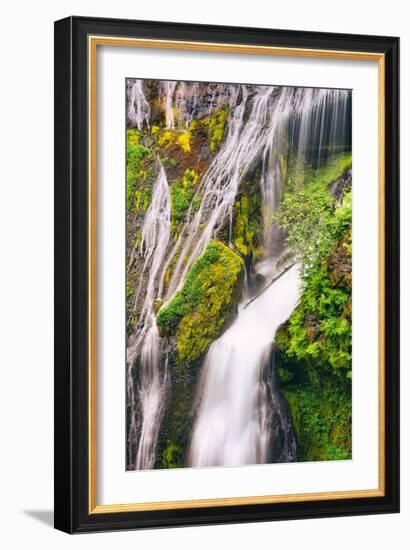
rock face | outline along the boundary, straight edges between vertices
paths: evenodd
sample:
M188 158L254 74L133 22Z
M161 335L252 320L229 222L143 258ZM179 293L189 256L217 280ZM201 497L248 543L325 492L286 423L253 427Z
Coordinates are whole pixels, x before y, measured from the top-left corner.
M348 169L344 175L331 185L330 192L335 196L337 201L340 202L347 189L351 188L352 178L352 169Z
M164 81L128 79L127 84L127 91L129 107L127 113L127 127L141 129L145 121L158 124L163 121L164 126L173 128L181 125L188 126L193 120L202 119L225 107L233 107L240 99L240 87L236 85L230 85L214 83L204 83L177 81L179 82ZM137 117L136 113L141 112L141 104L144 108L142 112L148 116ZM147 105L143 103L145 98Z
M352 238L352 232L350 227L342 236L335 247L328 263L328 267L330 279L333 285L347 290L350 295L352 287L352 258L351 254Z

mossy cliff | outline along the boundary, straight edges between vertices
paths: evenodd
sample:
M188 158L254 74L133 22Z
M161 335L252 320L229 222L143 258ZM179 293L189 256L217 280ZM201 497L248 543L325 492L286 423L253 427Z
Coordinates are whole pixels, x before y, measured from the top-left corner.
M167 372L167 382L161 395L165 412L159 423L159 434L155 450L155 468L186 467L189 463L187 455L197 407L194 398L199 395L198 383L207 350L233 322L243 293L245 272L249 296L255 296L269 281L257 264L266 254L280 258L278 270L295 260L301 265L302 295L297 308L275 335L275 386L287 400L298 444L298 460L346 459L351 457L351 155L341 145L336 156L332 148L316 159L315 152L304 157L291 142L293 134L276 143L275 156L267 162L265 146L251 161L238 160L237 172L222 174L225 163L216 158L225 148L235 126L235 111L244 99L244 90L218 85L180 83L171 94L170 87L153 80L143 82L148 115L142 120L129 121L127 133L127 175L126 186L127 226L127 328L130 341L146 329L154 311L160 335L161 374ZM142 310L150 275L146 242L141 244L145 220L162 165L169 187L166 191L166 224L170 220L170 234L158 263L162 267L155 276L149 322ZM205 193L212 175L211 165L218 168L221 180L212 184L219 193L239 176L240 183L229 206L209 233L213 239L192 265L176 293L166 303L163 298L170 295L169 285L177 281L176 265L183 271L196 243L186 239L193 234L197 239L212 218L213 204ZM267 179L263 178L272 168L282 175L275 185L275 204L280 206L272 221L271 240L263 240L271 205L264 205ZM261 90L248 88L242 124L245 129L253 111L251 105ZM193 220L199 224L192 234ZM133 371L137 382L137 361ZM243 338L250 336L245 328Z
M170 251L187 222L200 208L202 197L202 178L213 159L223 145L229 114L229 107L222 101L219 108L209 109L210 98L206 98L206 86L200 91L204 98L195 117L190 123L180 119L178 111L174 110L175 128L167 127L164 102L160 99L158 86L155 81L147 81L146 96L151 109L150 126L144 126L141 131L134 128L127 129L127 288L128 334L133 331L137 322L144 293L136 294L136 288L148 275L142 271L143 259L140 251L141 233L145 214L151 202L153 188L158 170L158 161L163 165L169 182L171 202L171 238L168 246ZM168 304L163 305L160 299L155 304L158 327L164 338L163 342L168 358L168 370L171 381L167 398L170 402L167 408L168 412L161 428L157 451L157 467L171 468L180 465L188 444L187 438L191 428L192 416L192 404L198 372L204 355L210 344L218 337L234 316L241 296L244 271L244 263L239 251L228 247L229 238L218 235L219 241L212 241L203 254L193 265L182 287ZM172 275L178 255L169 265L164 280L165 292Z
M158 90L155 81L148 81L149 102L151 109L151 126L141 129L127 128L127 162L126 185L127 229L127 312L128 310L127 330L129 334L133 331L139 315L143 293L140 293L136 304L136 290L144 274L141 268L143 264L140 253L141 233L145 215L151 202L153 190L158 171L158 161L161 162L166 172L171 194L171 233L170 248L177 239L188 218L197 212L201 204L201 179L222 144L230 108L224 107L199 119L193 119L188 126L176 117L176 128L167 128L163 103L157 101ZM172 275L173 264L170 264L165 280L165 290Z

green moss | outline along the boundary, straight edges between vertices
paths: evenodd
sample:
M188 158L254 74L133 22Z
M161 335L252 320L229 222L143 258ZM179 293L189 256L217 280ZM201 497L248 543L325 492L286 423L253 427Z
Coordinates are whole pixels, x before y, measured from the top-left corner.
M340 178L352 165L352 155L351 151L349 152L345 152L338 155L333 158L327 163L322 167L315 171L311 179L316 181L316 183L325 185L329 186Z
M211 119L209 123L209 137L210 149L212 153L219 149L222 142L224 136L226 123L229 113L229 109L226 107L217 111Z
M332 158L324 165L318 169L314 169L309 166L301 165L297 158L291 156L288 162L285 183L285 192L297 192L305 183L312 183L321 184L327 187L340 178L352 165L352 154L350 150L336 155Z
M197 212L199 209L201 205L202 199L200 195L195 195L193 199L192 206L194 212Z
M251 252L255 252L257 248L260 229L260 194L255 194L249 195L244 193L235 204L235 218L233 232L233 244L240 254L244 257L248 256Z
M351 227L348 227L335 244L329 257L320 265L311 270L300 303L286 324L277 333L275 337L277 349L276 365L281 387L290 407L294 428L298 439L300 460L331 460L351 458L351 347L352 343L351 320Z
M182 455L181 448L177 445L171 441L167 440L166 446L162 453L162 462L160 466L161 468L165 468L169 469L174 468L178 468L183 466L182 461Z
M211 342L217 338L235 313L240 298L243 279L243 261L235 252L220 242L212 241L190 269L181 290L175 294L171 301L163 306L157 314L157 323L161 334L172 339L176 346L172 345L169 360L169 369L172 387L168 412L162 424L158 445L158 457L155 467L162 468L172 468L186 464L185 456L190 442L194 419L194 397L203 356Z
M172 146L176 144L181 148L184 153L191 153L191 141L192 135L190 130L180 131L182 130L166 130L161 135L158 140L158 145L167 149Z
M200 176L194 170L186 169L183 175L181 184L178 180L174 180L171 185L171 217L172 231L175 231L180 222L184 219L186 213L193 200L192 208L195 212L199 209L201 202L201 197L195 193L195 186Z
M182 182L182 184L184 188L193 187L196 185L199 179L199 174L194 170L196 169L186 169L183 175Z
M179 135L177 141L178 144L185 153L190 153L191 151L191 141L192 135L190 131L185 131L185 132Z
M140 143L142 133L134 129L129 129L127 132L127 158L126 181L126 193L127 211L133 209L138 210L140 198L140 187L145 183L147 176L146 167L151 158L151 154L147 148Z
M134 200L134 212L137 213L138 213L140 206L141 202L142 194L141 190L137 189L136 191L135 189Z
M148 209L152 199L152 187L147 187L144 189L143 198L143 210L145 213Z
M157 316L157 323L162 336L169 336L176 335L179 360L183 362L193 361L202 355L213 341L218 337L224 326L235 310L240 297L243 271L243 261L237 254L220 242L212 241L204 252L193 265L188 274L181 290L177 292L169 303L161 308Z
M127 282L126 289L126 296L127 300L131 297L134 291L132 286Z
M171 146L175 141L175 132L168 130L167 129L160 137L158 141L158 145L167 148Z
M275 360L276 371L280 382L281 389L288 403L298 444L298 461L335 460L351 459L352 453L352 421L351 380L324 362L318 361L319 357L296 360L289 357L288 348L290 338L287 327L283 327L276 335L277 350Z
M337 460L351 459L352 455L351 426L351 402L349 389L343 391L336 389L338 382L330 378L321 381L318 385L311 383L307 386L294 388L290 386L283 391L289 406L298 443L298 461Z

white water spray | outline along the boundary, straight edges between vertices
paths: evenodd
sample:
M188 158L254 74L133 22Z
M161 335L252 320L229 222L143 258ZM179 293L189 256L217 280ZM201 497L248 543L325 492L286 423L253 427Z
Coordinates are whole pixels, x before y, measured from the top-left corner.
M145 295L139 321L139 331L130 338L127 356L128 369L127 378L128 401L131 409L131 417L129 433L129 446L132 450L139 436L135 461L129 456L129 461L137 469L152 469L155 459L155 451L159 428L164 409L164 398L168 382L167 361L165 357L164 369L160 369L163 362L160 350L161 341L156 323L154 306L157 278L167 247L170 236L171 218L171 205L170 192L164 168L158 159L159 170L153 189L152 199L144 221L140 250L144 260L141 276L141 280L149 266L148 282L144 289ZM139 351L139 360L138 383L136 387L133 375L133 368ZM137 298L143 286L141 282L137 292Z

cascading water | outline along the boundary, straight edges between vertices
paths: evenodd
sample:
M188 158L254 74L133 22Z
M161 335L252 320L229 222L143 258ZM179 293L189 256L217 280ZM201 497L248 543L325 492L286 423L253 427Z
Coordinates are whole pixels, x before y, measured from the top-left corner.
M151 112L150 106L145 97L144 90L143 91L144 84L143 80L134 79L128 81L128 88L127 92L128 98L128 112L127 110L128 119L133 127L137 126L138 130L142 130L144 123L149 127L150 114Z
M234 110L228 124L227 136L219 153L211 164L204 176L201 190L202 200L199 210L182 232L166 265L166 269L176 251L180 253L170 281L166 298L169 299L180 286L192 264L206 248L214 234L218 233L231 213L233 204L241 181L243 176L261 152L274 125L279 121L291 99L291 95L286 88L275 103L279 91L274 88L259 87L248 102L249 95L247 87L243 86L241 91L242 99L239 104ZM273 110L277 113L277 117L268 117ZM251 110L246 120L245 112L247 108Z
M136 293L135 306L142 300L141 311L135 331L128 340L128 401L130 412L128 435L128 466L137 469L153 468L155 451L165 404L168 383L167 360L156 325L154 302L159 299L168 301L182 285L190 268L212 239L216 238L229 220L231 226L233 206L245 175L258 161L262 164L260 185L262 202L264 261L254 268L268 280L275 276L277 259L282 251L281 235L272 222L272 215L280 204L287 155L291 154L301 163L320 165L322 155L329 156L338 150L343 135L349 135L345 114L350 105L346 91L211 84L204 89L197 83L162 83L162 94L167 128L174 128L177 120L187 127L193 119L207 116L216 109L227 106L230 110L225 136L220 148L197 186L201 201L198 211L188 210L185 222L175 242L170 238L171 198L165 171L160 163L151 203L144 219L140 249L142 258L140 283ZM233 324L210 348L205 358L198 393L198 406L189 459L193 466L266 462L272 454L272 439L275 435L282 440L278 461L290 461L296 458L295 443L286 410L273 384L271 345L276 328L289 317L299 298L298 268L294 266L246 307L245 299ZM132 80L128 90L128 118L131 125L141 130L144 124L149 127L150 107L145 97L143 80ZM173 276L165 282L171 264Z
M175 122L173 108L173 96L177 82L166 81L163 83L165 98L165 110L166 124L166 128L175 128Z
M322 162L336 153L344 146L343 139L351 134L350 117L346 115L351 108L350 95L347 90L309 89L299 89L297 93L299 106L298 110L301 115L292 121L292 134L293 152L300 163L308 161L315 166L320 166Z
M127 356L128 370L127 381L128 399L131 409L131 417L129 433L129 447L132 451L128 461L134 463L135 469L147 469L153 466L155 458L155 449L163 408L168 376L166 357L164 367L161 371L161 364L163 360L160 350L161 341L155 319L154 301L157 278L167 247L170 236L171 218L171 205L170 192L164 168L158 159L159 169L153 189L152 201L146 214L142 231L140 250L144 258L144 262L141 279L149 265L149 273L148 282L145 288L146 295L142 307L139 323L139 333L130 339ZM139 351L139 360L138 383L136 387L133 375L133 369ZM137 292L137 300L142 288L141 283ZM138 433L139 437L138 447L136 444ZM136 456L135 463L133 459L134 452Z

